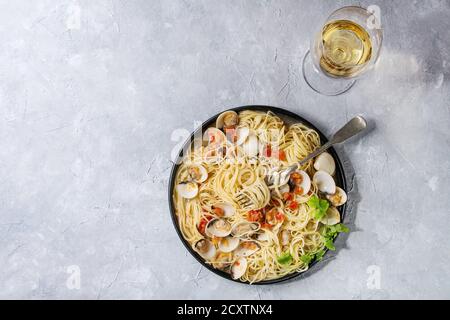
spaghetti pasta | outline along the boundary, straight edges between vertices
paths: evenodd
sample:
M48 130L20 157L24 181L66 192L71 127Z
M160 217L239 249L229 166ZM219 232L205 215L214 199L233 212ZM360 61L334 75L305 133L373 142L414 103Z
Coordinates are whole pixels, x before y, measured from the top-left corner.
M173 195L173 202L181 234L205 260L216 268L229 272L233 278L250 283L281 278L286 275L307 270L309 262L305 257L310 257L325 249L325 240L322 233L322 223L315 216L315 208L309 202L314 197L323 197L314 182L305 187L302 181L309 180L315 172L312 161L303 166L292 175L288 184L267 186L264 178L271 170L284 168L299 161L320 146L320 138L317 132L300 123L288 125L273 113L246 110L228 119L235 120L228 124L226 117L222 127L207 131L210 136L203 137L204 141L188 151L176 174L175 184L185 186L186 183L195 183L199 190L194 197L187 197L183 188L175 189ZM246 136L236 136L243 127ZM208 177L200 182L203 169Z

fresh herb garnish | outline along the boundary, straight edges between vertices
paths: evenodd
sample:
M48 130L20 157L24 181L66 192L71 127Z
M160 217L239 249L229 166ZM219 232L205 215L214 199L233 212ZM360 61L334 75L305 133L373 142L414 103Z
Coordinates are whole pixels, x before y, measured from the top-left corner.
M315 255L315 260L317 261L321 261L326 252L324 251L326 250L321 249L323 250L318 251Z
M287 265L292 263L293 258L289 252L285 252L277 258L278 263L279 263L283 265Z
M315 255L308 254L306 254L302 256L301 255L300 259L304 264L309 265L312 260L313 260L314 256Z
M315 253L309 253L304 255L300 257L300 260L304 263L308 265L312 262L315 261L321 261L325 253L325 250L321 250Z
M342 232L347 233L349 232L349 228L343 224L338 224L331 226L323 226L321 233L324 242L324 246L328 249L333 251L336 250L333 242L337 235ZM321 261L326 252L325 249L323 249L314 253L307 253L300 257L300 259L304 264L308 265L314 261Z
M328 201L323 199L319 199L317 195L314 195L309 199L307 203L309 207L313 210L314 218L319 221L324 217L329 207L329 203Z
M334 251L336 249L333 243L338 234L342 232L347 233L349 232L349 228L347 227L343 224L339 224L335 225L329 226L324 226L321 231L321 234L323 238L325 247L330 250Z

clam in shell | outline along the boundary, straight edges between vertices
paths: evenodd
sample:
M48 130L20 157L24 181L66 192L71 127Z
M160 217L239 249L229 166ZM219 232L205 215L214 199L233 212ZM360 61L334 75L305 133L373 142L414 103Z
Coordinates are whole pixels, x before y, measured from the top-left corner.
M191 165L190 165L187 170L188 170L189 179L192 181L199 183L202 183L206 181L208 177L208 174L206 169L202 165L198 165L195 164Z
M329 201L330 201L332 205L336 207L341 206L347 202L347 195L345 191L341 188L340 187L336 187L336 191L334 194L326 196Z
M234 262L231 267L231 275L232 279L236 280L242 277L245 273L247 269L248 264L246 259L243 257L241 257Z
M240 240L237 238L232 237L228 236L229 237L222 238L219 242L218 247L221 252L228 253L233 251L239 246Z
M180 195L183 198L188 199L192 199L196 197L198 193L199 189L197 183L193 182L184 182L177 185L177 191Z
M255 222L248 222L244 221L233 225L231 232L231 235L238 238L244 238L249 237L256 233L260 228L260 224Z
M226 137L224 133L220 130L216 128L211 127L207 129L206 129L204 133L203 134L203 141L208 144L211 145L218 144L222 144L226 142Z
M321 219L321 223L325 224L326 225L334 225L338 224L341 220L340 214L338 210L334 207L329 207L327 211L325 216Z
M216 249L215 247L209 240L205 239L200 239L202 240L197 241L194 246L195 251L199 253L200 256L206 260L211 260L215 257L216 253Z
M219 129L233 129L237 126L239 122L239 118L237 113L234 111L226 111L219 115L216 121L216 128Z
M260 250L260 246L257 242L251 241L243 241L245 242L241 242L234 252L235 256L242 257L246 257L251 255Z
M224 202L222 203L218 203L213 205L213 210L218 209L217 211L220 211L223 217L231 217L235 215L236 209L229 203Z
M325 152L324 152L317 157L314 163L314 168L318 171L324 171L331 175L334 175L336 167L334 158L329 153Z
M232 228L230 223L223 219L218 218L210 220L206 226L206 231L205 231L208 236L221 237L219 238L227 237L231 232Z
M296 170L291 176L290 179L291 183L295 184L295 188L297 188L301 191L299 195L303 196L307 194L310 191L311 187L311 180L308 174L304 171L300 170Z
M324 171L317 171L314 175L313 177L313 181L318 188L320 192L327 194L335 194L336 190L336 185L334 180L332 176L328 173Z

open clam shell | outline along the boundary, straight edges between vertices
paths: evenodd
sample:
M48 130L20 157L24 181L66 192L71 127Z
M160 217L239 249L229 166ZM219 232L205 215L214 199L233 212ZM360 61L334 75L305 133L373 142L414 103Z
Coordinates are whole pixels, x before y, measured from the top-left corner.
M193 164L188 167L188 172L189 178L193 181L198 183L202 183L207 180L208 176L208 173L206 169L201 165Z
M216 128L219 129L227 129L234 128L238 125L239 121L239 117L237 113L234 111L226 111L219 115L216 121Z
M346 203L347 201L347 195L345 191L341 188L340 187L336 187L336 191L334 194L326 196L333 206L337 207L342 205Z
M325 224L326 225L335 225L339 223L340 223L341 219L339 211L334 207L329 207L327 211L325 216L321 219L321 223Z
M231 232L231 235L238 238L247 238L251 236L257 232L260 228L260 224L256 222L248 222L244 221L233 225Z
M204 131L203 136L203 141L208 144L222 144L226 142L226 137L224 133L220 130L216 128L212 127L209 128Z
M200 239L202 240L197 241L194 246L195 251L199 253L201 257L202 257L206 260L211 260L215 257L216 253L216 249L215 247L209 240L205 239Z
M210 236L221 237L219 238L227 237L231 232L232 228L230 223L223 219L218 218L210 220L206 226L206 234Z
M213 208L217 208L221 210L223 214L223 217L231 217L235 215L236 210L232 204L225 202L221 203L218 203L213 205Z
M234 252L235 256L242 257L246 257L251 255L258 251L261 247L260 246L257 242L253 241L243 241L245 242L241 242Z
M243 257L241 257L234 262L231 267L231 275L232 279L236 280L242 277L245 273L247 269L248 264L246 259Z
M246 155L250 158L256 157L257 156L259 151L258 138L255 132L250 132L248 137L244 144L243 145L243 149Z
M188 199L192 199L196 197L198 193L199 189L197 183L191 182L184 182L177 185L177 191L180 195L183 198Z
M228 236L229 237L222 238L219 242L218 246L219 250L225 253L228 253L233 251L239 246L240 240L237 238L232 237Z
M311 180L309 176L305 171L301 170L297 170L292 174L291 175L291 181L293 180L292 177L296 175L295 174L300 177L299 180L300 181L297 185L296 183L295 186L296 188L300 188L301 192L299 195L303 196L307 194L310 191L311 187Z

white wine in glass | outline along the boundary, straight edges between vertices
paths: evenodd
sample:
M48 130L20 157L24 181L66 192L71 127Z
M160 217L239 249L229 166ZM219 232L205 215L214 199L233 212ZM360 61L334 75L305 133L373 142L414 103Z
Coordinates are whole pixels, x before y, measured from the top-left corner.
M303 63L303 74L306 81L312 89L322 94L329 95L338 95L345 92L351 88L355 82L357 78L373 68L378 58L381 47L382 39L382 33L379 24L367 24L374 21L370 18L374 15L363 8L351 6L339 9L332 14L321 28L315 35L312 41L311 49L305 56Z

